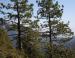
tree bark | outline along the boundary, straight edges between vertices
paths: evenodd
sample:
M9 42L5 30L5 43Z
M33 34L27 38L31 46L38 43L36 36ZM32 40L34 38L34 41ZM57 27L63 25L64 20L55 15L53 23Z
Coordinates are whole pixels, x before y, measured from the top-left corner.
M52 36L51 25L51 21L50 17L51 18L49 13L49 32L50 44L50 51L49 58L52 58L52 50L51 52L52 48L52 41L51 34Z
M19 11L18 0L17 1L17 12L18 24L17 23L18 29L18 39L17 41L18 47L17 47L20 51L21 49L21 35L20 26L20 22Z

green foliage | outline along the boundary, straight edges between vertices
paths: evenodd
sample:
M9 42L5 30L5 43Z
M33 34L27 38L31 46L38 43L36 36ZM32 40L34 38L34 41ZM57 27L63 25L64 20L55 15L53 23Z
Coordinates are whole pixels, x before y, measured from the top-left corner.
M75 35L74 34L70 28L68 23L64 23L64 21L60 21L62 20L59 21L56 23L51 24L56 26L53 27L57 29L56 31L58 32L56 33L57 35L61 34L65 34L65 36L68 32L69 36L71 35ZM56 19L56 21L57 21L57 20Z
M18 50L16 50L16 49L12 47L12 44L7 35L6 31L5 31L1 29L0 30L0 58L23 58L23 53L20 53L20 56Z
M64 34L69 33L67 34L73 35L73 33L70 28L68 23L64 23L63 20L61 23L60 20L56 26L57 28L57 34Z
M38 21L39 23L39 20L35 20L30 23L31 24L31 28L36 28L34 29L39 28Z
M11 3L7 3L7 5L3 3L0 2L0 6L1 10L0 8L0 13L7 16L9 20L11 17L11 19L14 18L16 19L18 15L17 12L17 5L20 5L18 7L19 11L19 15L20 19L27 18L31 17L32 15L33 8L32 10L33 4L28 4L28 0L20 0L22 1L16 0L9 0L10 2ZM11 11L4 11L1 9L12 10L13 10L13 12Z
M16 49L12 47L12 44L8 37L7 32L1 29L0 30L0 58L45 58L46 56L44 53L43 55L41 51L40 53L40 47L41 49L40 45L41 46L38 41L39 33L37 29L38 28L39 28L38 24L39 20L35 20L33 21L29 19L32 17L32 13L33 9L32 6L33 8L33 4L29 4L28 1L29 0L8 0L11 2L6 4L8 5L3 4L5 3L0 3L0 13L8 17L8 19L16 19L14 20L18 19L18 25L18 27L16 23L12 24L10 29L12 30L16 29L17 31L17 26L18 28L18 33L21 33L22 31L23 34L21 38L21 41L23 41L19 44L22 44L22 48L21 46L22 50L21 51L17 50ZM62 16L63 11L62 7L63 9L63 6L60 6L58 3L58 1L50 0L38 0L38 6L40 7L38 11L38 17L49 19L48 22L47 27L51 28L53 25L57 25L53 27L56 28L57 28L57 33L55 34L60 34L69 33L73 34L73 31L72 33L70 28L66 28L69 27L68 24L64 24L64 23L57 20L49 20L52 18L58 18ZM53 58L74 58L75 54L73 53L72 52L72 51L65 49L66 48L51 46L53 47L49 47L49 51L47 52L48 56L52 55ZM23 26L24 23L24 25L28 24L30 26L25 27L27 26ZM4 9L8 10L8 11L3 11L3 9ZM4 18L0 18L2 23L3 23L2 19ZM11 11L9 11L9 10L13 10L13 12ZM22 24L19 23L22 22ZM49 32L51 30L50 28ZM18 35L21 36L21 34ZM53 30L52 28L52 30L51 33ZM34 29L36 30L33 30ZM68 29L70 30L67 30Z
M66 48L60 46L58 47L54 45L52 47L52 53L51 51L52 55L52 58L74 58L75 56L75 52L74 51L70 49L66 49ZM49 46L48 50L49 49L50 52L50 48ZM50 55L50 53L49 51L48 55Z
M39 55L39 51L38 53L39 49L38 51L40 45L39 45L38 41L39 33L38 31L32 31L34 30L28 27L25 27L24 30L26 30L22 32L24 32L24 36L22 40L22 47L24 51L28 56L30 58L37 58L38 56L36 55ZM23 29L22 28L22 30L23 30Z
M20 24L22 23L19 23L27 19L27 21L30 21L28 19L31 18L33 9L32 10L33 4L28 4L28 0L20 0L22 1L18 0L8 0L11 2L6 4L8 5L3 4L5 3L0 3L1 10L0 8L0 10L1 14L5 15L9 20L14 18L14 20L18 19L17 25L17 28L16 30L18 31L18 41L17 39L18 44L18 48L21 49L21 37L20 39L21 35L20 27L21 29ZM8 10L6 11L1 11L4 9ZM16 27L15 25L14 25L13 26L15 29ZM4 6L6 7L3 7ZM8 11L9 10L11 11ZM15 23L14 22L14 24L15 24Z
M2 43L6 43L5 44L5 46L9 45L11 47L9 48L12 48L11 44L9 44L10 42L8 39L8 37L4 30L0 29L0 46L3 46L4 44Z
M59 4L58 5L58 1L55 2L54 0L37 0L38 5L40 8L38 11L38 16L40 14L41 17L46 17L46 20L48 17L48 20L50 15L50 18L55 18L56 17L57 18L62 16L62 12L63 10Z

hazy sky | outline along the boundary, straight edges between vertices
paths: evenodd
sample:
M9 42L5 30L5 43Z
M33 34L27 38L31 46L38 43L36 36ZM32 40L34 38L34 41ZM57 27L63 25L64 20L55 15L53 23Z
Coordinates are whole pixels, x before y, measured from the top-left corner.
M64 21L65 22L70 21L70 26L73 32L74 31L75 33L75 23L74 25L75 21L75 0L58 0L59 3L64 5L64 12L62 18ZM37 9L36 0L29 0L29 2L34 3L34 16L36 13ZM1 3L1 1L7 3L7 0L0 0Z
M70 21L70 25L71 29L75 32L75 0L58 0L60 3L64 5L64 12L62 18L65 20L63 21L68 21L69 20Z

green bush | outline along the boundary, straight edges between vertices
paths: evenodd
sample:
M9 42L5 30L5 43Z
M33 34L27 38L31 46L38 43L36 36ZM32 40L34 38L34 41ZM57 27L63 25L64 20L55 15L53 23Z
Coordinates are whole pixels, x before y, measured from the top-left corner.
M57 46L59 47L55 46L52 46L52 48L50 47L47 49L49 50L48 53L49 56L51 53L52 57L53 58L75 58L75 51L74 51L70 49L65 48L62 46ZM50 51L51 52L49 52L49 51Z

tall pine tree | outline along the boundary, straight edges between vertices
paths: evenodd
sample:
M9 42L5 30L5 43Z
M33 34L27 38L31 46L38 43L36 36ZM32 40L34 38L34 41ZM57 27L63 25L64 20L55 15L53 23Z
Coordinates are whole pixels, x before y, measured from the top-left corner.
M63 5L62 8L58 3L58 1L48 0L38 0L36 1L38 4L39 8L38 12L38 16L42 18L43 19L47 19L48 20L49 30L50 43L51 44L52 44L52 39L51 38L52 34L51 21L52 18L58 18L62 16L63 8L62 10ZM52 54L50 54L50 58L52 58ZM52 46L53 45L51 45L51 46Z

